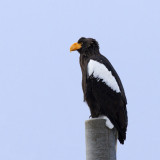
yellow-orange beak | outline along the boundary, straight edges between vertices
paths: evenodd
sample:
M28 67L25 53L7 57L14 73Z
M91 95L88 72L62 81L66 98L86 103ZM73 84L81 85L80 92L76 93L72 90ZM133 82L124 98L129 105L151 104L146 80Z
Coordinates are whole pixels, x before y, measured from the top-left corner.
M72 44L70 48L70 52L73 51L80 49L82 47L80 43L76 43Z

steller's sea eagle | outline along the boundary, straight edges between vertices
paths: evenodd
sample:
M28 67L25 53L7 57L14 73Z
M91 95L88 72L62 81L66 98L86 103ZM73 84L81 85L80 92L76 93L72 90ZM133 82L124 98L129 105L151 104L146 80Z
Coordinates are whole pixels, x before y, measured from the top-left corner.
M111 129L115 126L118 132L118 138L121 144L124 144L124 140L126 139L126 134L128 122L127 111L126 107L127 103L127 101L123 87L120 79L117 73L107 58L101 54L100 55L98 42L94 39L90 38L85 38L83 37L79 39L77 43L75 43L70 47L70 51L74 51L77 50L80 54L80 60L79 58L82 74L82 87L84 95L84 101L86 101L90 109L91 115L92 118L96 118L101 117L106 119L106 125Z

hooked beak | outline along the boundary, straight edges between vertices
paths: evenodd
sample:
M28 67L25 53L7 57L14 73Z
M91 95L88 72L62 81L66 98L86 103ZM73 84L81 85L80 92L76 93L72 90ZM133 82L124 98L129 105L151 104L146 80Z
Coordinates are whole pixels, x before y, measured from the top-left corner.
M80 49L82 46L80 43L76 43L72 44L70 48L70 52L73 51Z

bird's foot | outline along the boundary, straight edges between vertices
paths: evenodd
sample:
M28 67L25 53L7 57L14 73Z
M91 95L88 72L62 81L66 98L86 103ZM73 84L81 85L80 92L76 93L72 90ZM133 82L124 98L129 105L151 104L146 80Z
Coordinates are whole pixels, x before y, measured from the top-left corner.
M111 122L107 116L101 115L97 118L104 119L106 120L106 125L109 129L113 129L114 127L114 126Z

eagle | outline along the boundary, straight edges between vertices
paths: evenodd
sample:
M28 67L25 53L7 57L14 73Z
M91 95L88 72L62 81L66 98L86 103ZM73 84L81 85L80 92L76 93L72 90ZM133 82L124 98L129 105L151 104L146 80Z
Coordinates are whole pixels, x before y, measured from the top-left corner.
M126 105L127 105L127 101L124 89L120 79L117 73L108 59L101 54L99 50L99 46L98 42L94 39L93 38L89 38L81 37L77 42L71 45L70 50L71 51L78 51L80 55L79 61L82 73L82 86L84 98L84 101L88 104L92 118L102 118L106 119L106 126L108 126L111 130L114 126L117 130L118 134L118 139L121 144L124 144L124 140L126 140L126 134L128 122L127 110Z

